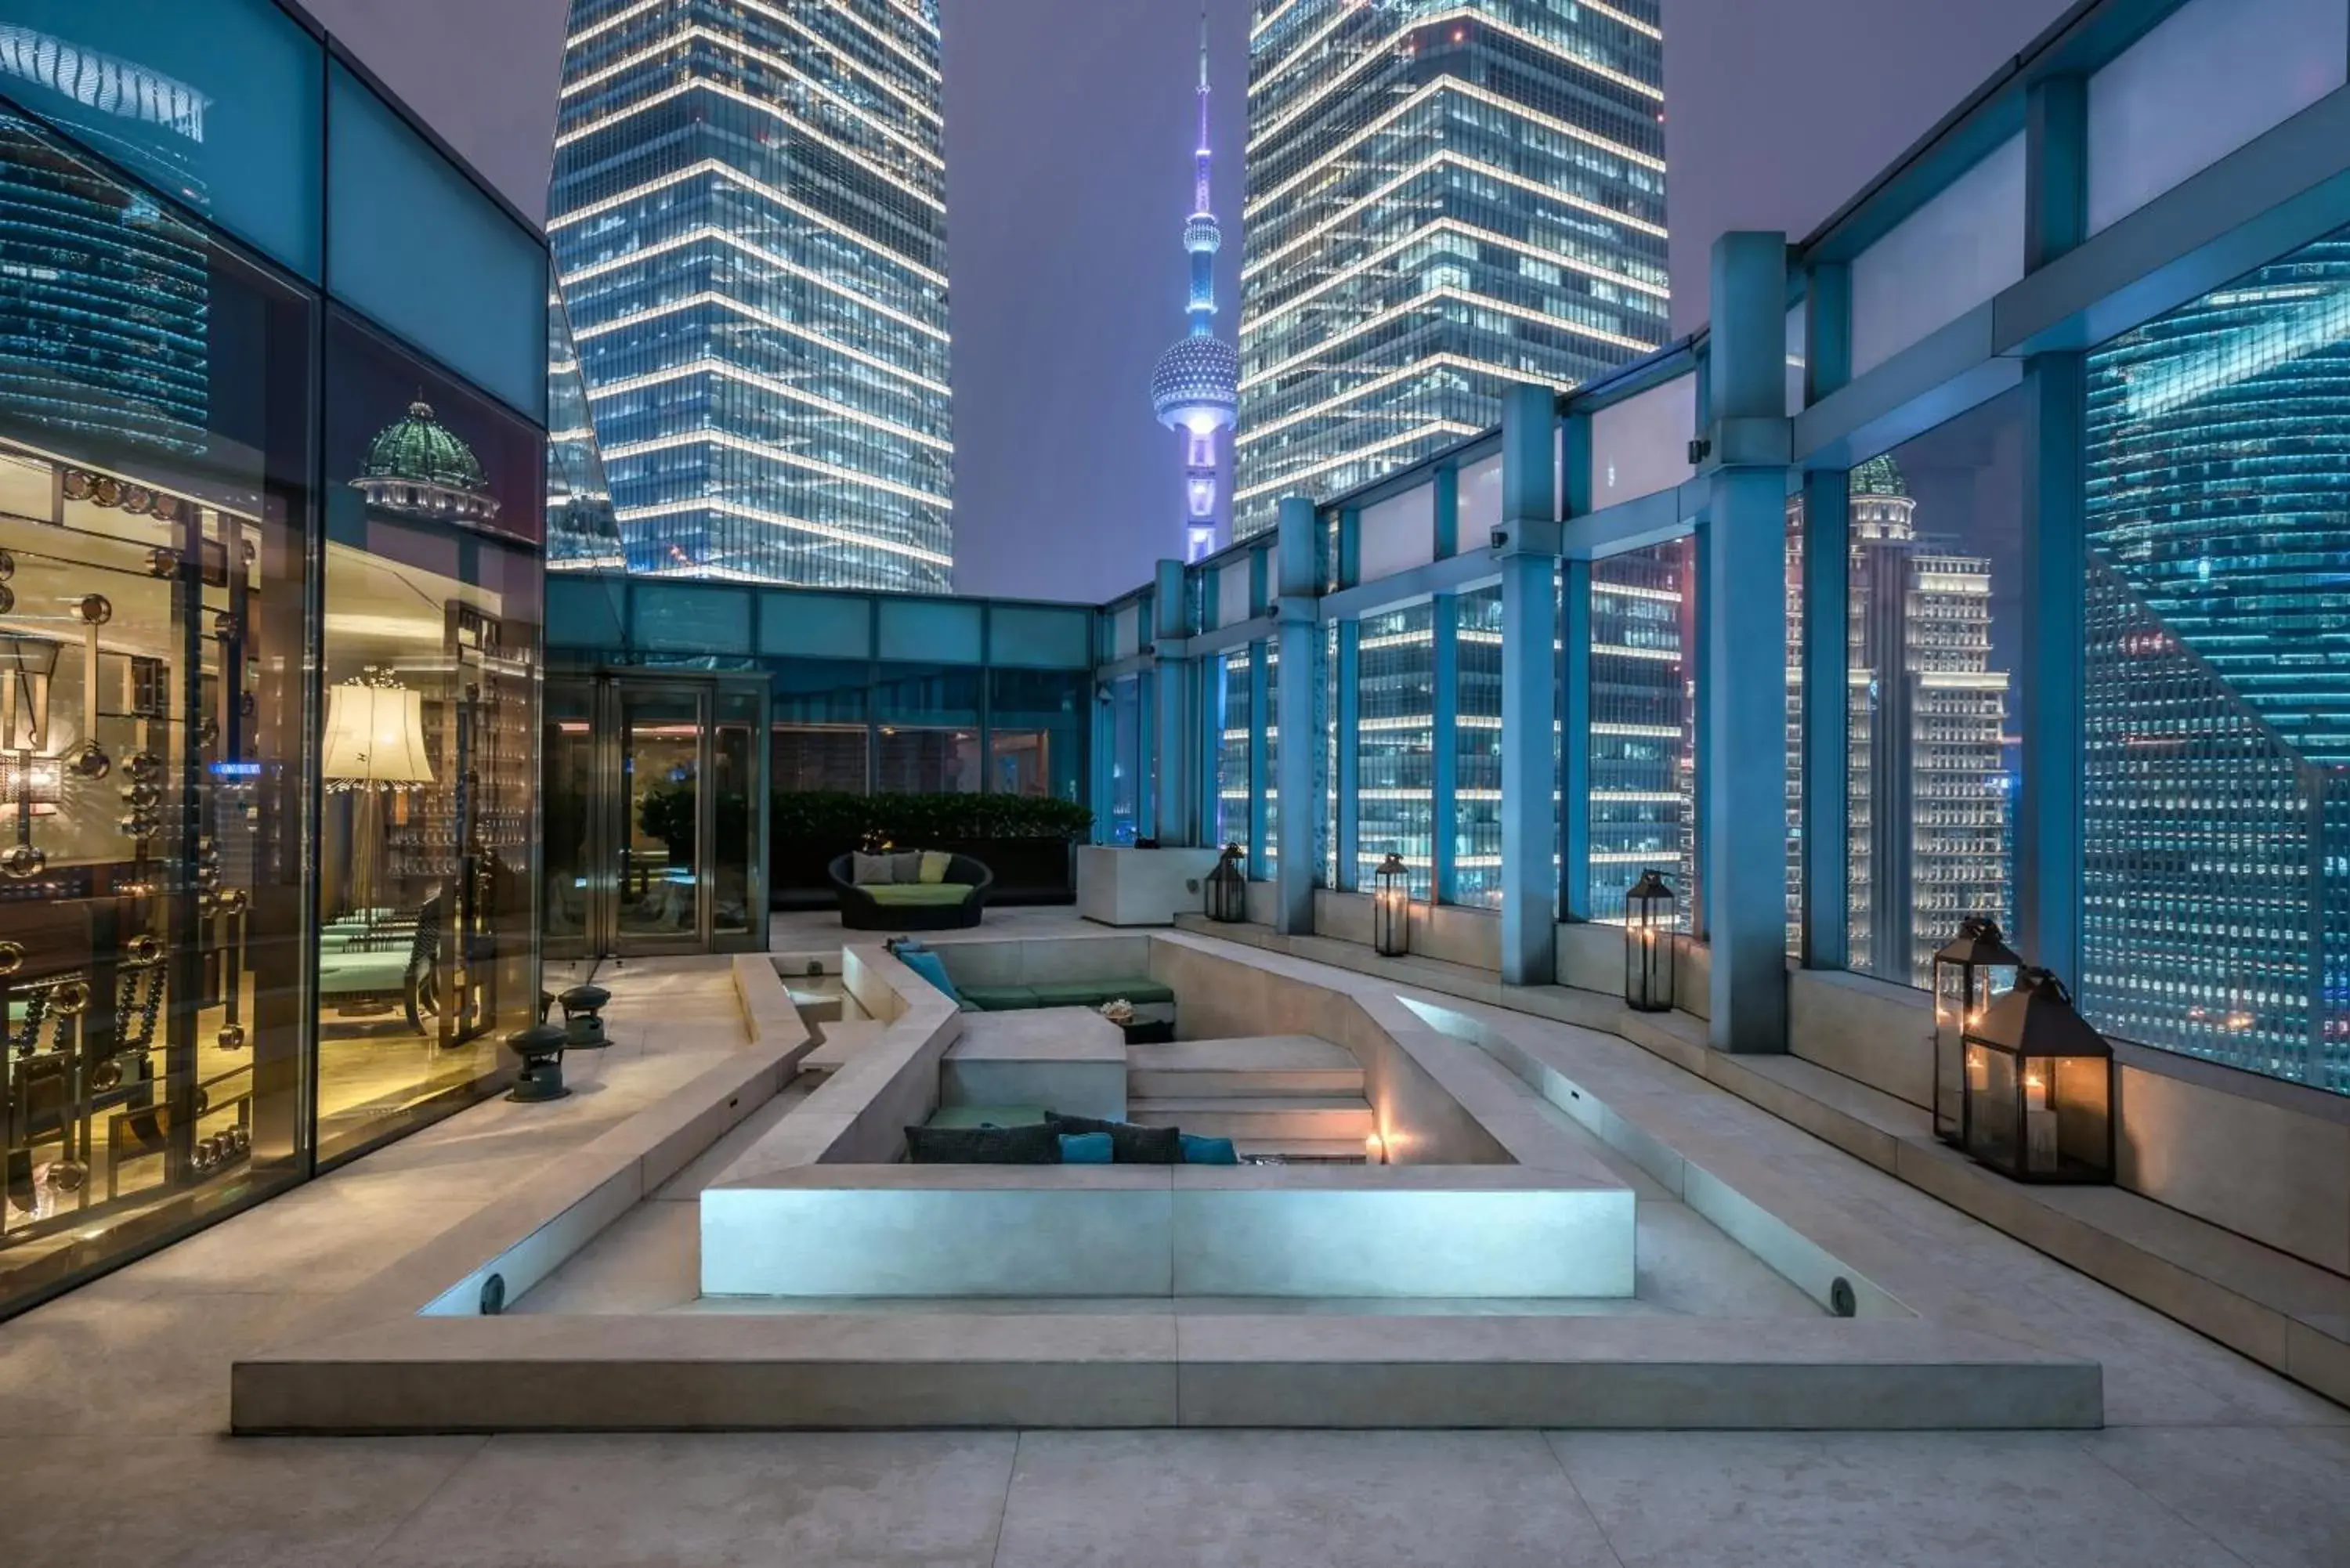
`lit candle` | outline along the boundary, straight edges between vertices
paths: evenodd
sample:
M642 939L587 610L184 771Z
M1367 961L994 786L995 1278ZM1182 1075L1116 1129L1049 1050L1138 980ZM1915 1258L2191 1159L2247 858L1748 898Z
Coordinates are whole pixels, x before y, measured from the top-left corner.
M2026 1109L2032 1111L2043 1111L2047 1109L2047 1095L2045 1082L2039 1075L2028 1075L2025 1080L2025 1093Z
M1367 1136L1365 1142L1365 1156L1367 1163L1384 1163L1386 1155L1385 1141L1379 1133L1374 1132Z
M1979 1095L1987 1091L1989 1074L1987 1058L1980 1047L1967 1051L1966 1063L1969 1090Z

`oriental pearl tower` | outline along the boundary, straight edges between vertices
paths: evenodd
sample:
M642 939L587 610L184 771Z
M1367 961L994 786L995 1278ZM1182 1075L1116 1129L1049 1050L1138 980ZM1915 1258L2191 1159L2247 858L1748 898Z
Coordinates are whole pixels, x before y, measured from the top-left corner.
M1184 226L1184 244L1190 258L1189 332L1159 358L1151 379L1154 412L1162 424L1181 433L1184 448L1186 558L1196 562L1217 548L1221 533L1222 498L1218 489L1217 433L1231 429L1236 420L1239 358L1234 347L1213 336L1214 297L1213 264L1221 244L1221 230L1211 211L1207 22L1204 8L1201 16L1198 90L1199 118L1193 209Z

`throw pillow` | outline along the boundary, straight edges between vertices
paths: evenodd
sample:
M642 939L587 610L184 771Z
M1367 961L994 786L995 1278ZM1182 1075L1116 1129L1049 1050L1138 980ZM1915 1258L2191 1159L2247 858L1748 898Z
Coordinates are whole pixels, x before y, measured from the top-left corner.
M962 1009L966 1004L949 975L941 957L937 951L925 948L910 948L900 947L895 955L910 970Z
M928 884L940 884L946 880L952 857L946 852L920 851L920 881Z
M1212 1137L1183 1133L1180 1137L1180 1163L1208 1166L1235 1166L1240 1163L1233 1142L1230 1137Z
M1105 1132L1077 1134L1064 1133L1059 1136L1060 1161L1065 1164L1113 1164L1113 1141L1110 1135Z
M1172 1165L1179 1162L1180 1148L1179 1129L1171 1127L1156 1127L1085 1117L1062 1116L1049 1110L1045 1114L1046 1125L1060 1133L1107 1133L1112 1139L1114 1163Z
M929 1164L1048 1164L1060 1163L1059 1135L1047 1125L1035 1124L1007 1128L994 1127L960 1128L910 1127L904 1128L910 1162Z
M852 882L858 887L896 883L894 858L888 855L872 855L860 851L852 851Z
M893 853L889 856L894 881L903 884L914 884L921 881L922 851L902 851Z

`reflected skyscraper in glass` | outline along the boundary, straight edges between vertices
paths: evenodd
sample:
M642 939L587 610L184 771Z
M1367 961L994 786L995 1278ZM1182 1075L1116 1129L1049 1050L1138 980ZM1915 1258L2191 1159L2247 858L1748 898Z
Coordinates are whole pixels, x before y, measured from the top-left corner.
M2082 1004L2098 1026L2132 1039L2340 1091L2350 1090L2350 531L2344 476L2350 443L2343 377L2350 369L2350 240L2338 235L2299 251L2116 339L2089 358L2087 460L2088 597L2085 630Z
M573 0L548 228L629 569L637 573L869 588L945 589L951 566L951 437L940 46L935 0L857 0L786 7Z
M1571 0L1256 0L1252 35L1239 426L1235 441L1234 534L1244 537L1270 527L1283 494L1326 496L1367 483L1497 422L1503 389L1529 378L1568 388L1653 350L1668 337L1662 45L1658 0L1589 5Z

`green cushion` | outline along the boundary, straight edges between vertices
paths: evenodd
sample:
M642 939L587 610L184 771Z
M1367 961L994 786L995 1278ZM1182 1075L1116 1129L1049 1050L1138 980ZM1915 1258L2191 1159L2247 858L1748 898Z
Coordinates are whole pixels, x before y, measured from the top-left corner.
M861 888L877 905L895 907L918 906L952 906L962 904L973 890L972 885L942 882L934 884L901 883L869 885Z
M926 1125L932 1127L968 1128L989 1125L1005 1127L1041 1124L1046 1119L1044 1107L1021 1106L941 1106L929 1119Z
M321 992L331 995L364 992L387 992L403 989L410 953L404 949L392 951L327 952L320 953L319 982Z
M1169 986L1144 977L1126 977L1103 980L1050 982L1033 986L1038 1006L1098 1006L1119 997L1137 1004L1174 1002L1174 993Z
M1040 1005L1035 990L1024 986L960 986L959 990L964 1002L983 1012L993 1012L1032 1009Z

